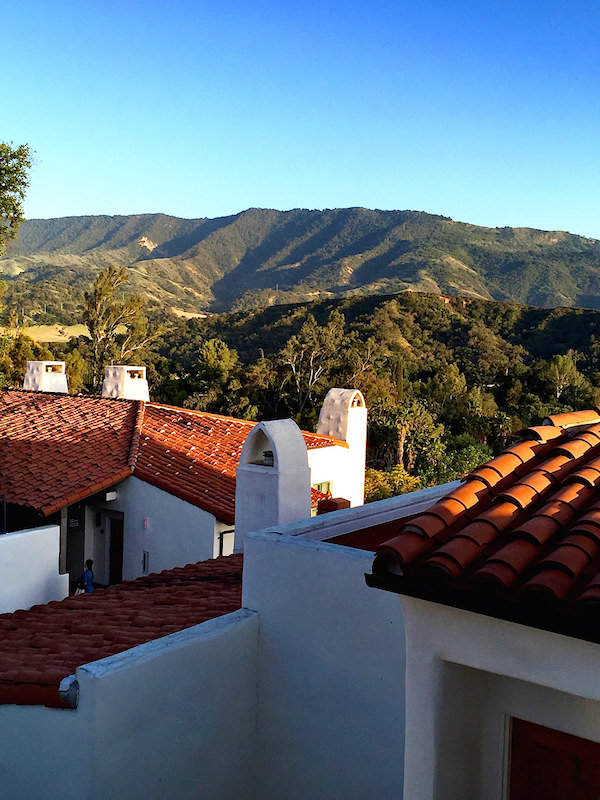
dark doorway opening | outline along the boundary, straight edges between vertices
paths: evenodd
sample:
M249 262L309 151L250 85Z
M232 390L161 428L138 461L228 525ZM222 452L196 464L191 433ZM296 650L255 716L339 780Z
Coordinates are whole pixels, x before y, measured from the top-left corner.
M123 517L110 517L109 521L110 531L109 560L109 584L120 583L123 579L123 532L124 526Z
M66 526L66 569L69 574L70 584L70 592L74 592L77 579L82 575L84 568L85 554L84 549L85 539L84 535L83 508L80 503L69 506L67 513Z

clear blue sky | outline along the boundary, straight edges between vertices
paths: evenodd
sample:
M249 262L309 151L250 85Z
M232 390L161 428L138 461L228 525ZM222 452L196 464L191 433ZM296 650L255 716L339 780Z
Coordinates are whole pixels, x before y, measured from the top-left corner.
M0 140L29 143L37 153L26 204L28 218L89 214L122 214L160 211L183 217L222 216L253 206L282 209L363 206L371 208L422 210L485 226L524 226L567 230L600 239L600 3L571 2L394 0L298 0L293 4L280 0L96 0L29 0L2 14Z

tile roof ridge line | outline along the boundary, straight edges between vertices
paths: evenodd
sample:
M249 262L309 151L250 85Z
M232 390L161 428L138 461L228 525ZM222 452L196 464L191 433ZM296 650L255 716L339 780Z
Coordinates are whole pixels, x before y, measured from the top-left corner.
M145 404L159 410L165 410L174 411L180 413L189 414L195 417L208 417L217 419L237 422L254 427L258 423L255 421L247 420L231 416L218 414L211 412L203 411L196 409L185 408L178 406L150 401Z
M139 444L144 421L145 411L145 401L139 399L135 423L132 435L127 465L133 474L137 465L137 461L139 453Z
M207 418L237 423L254 428L260 421L247 420L231 416L202 411L195 409L191 409L150 401L145 404L153 409L172 411L182 414L188 414L195 418ZM316 438L317 440L329 442L329 446L340 446L350 448L347 442L327 434L321 434L314 432L301 429L302 434Z

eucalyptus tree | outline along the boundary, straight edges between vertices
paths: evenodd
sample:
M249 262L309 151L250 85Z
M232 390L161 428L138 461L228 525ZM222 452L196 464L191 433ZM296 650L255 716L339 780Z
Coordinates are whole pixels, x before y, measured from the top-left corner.
M12 143L0 142L0 256L5 252L7 241L15 238L20 224L24 219L23 203L26 191L29 184L28 174L32 161L32 153L29 145L25 144L14 147Z

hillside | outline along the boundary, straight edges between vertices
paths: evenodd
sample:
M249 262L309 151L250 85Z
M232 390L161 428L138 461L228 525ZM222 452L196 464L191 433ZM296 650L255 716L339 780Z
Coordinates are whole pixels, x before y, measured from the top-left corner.
M569 306L600 308L600 242L564 232L549 232L523 228L484 228L421 212L409 211L384 211L354 208L318 211L299 209L284 212L254 208L226 218L185 220L161 214L82 217L28 221L22 225L18 239L0 262L0 269L7 278L17 279L11 284L31 313L45 309L59 318L66 299L73 307L98 270L109 264L128 266L132 288L159 304L194 312L205 310L220 311L325 298L397 292L405 289L517 302L546 307ZM60 297L61 309L52 299Z

